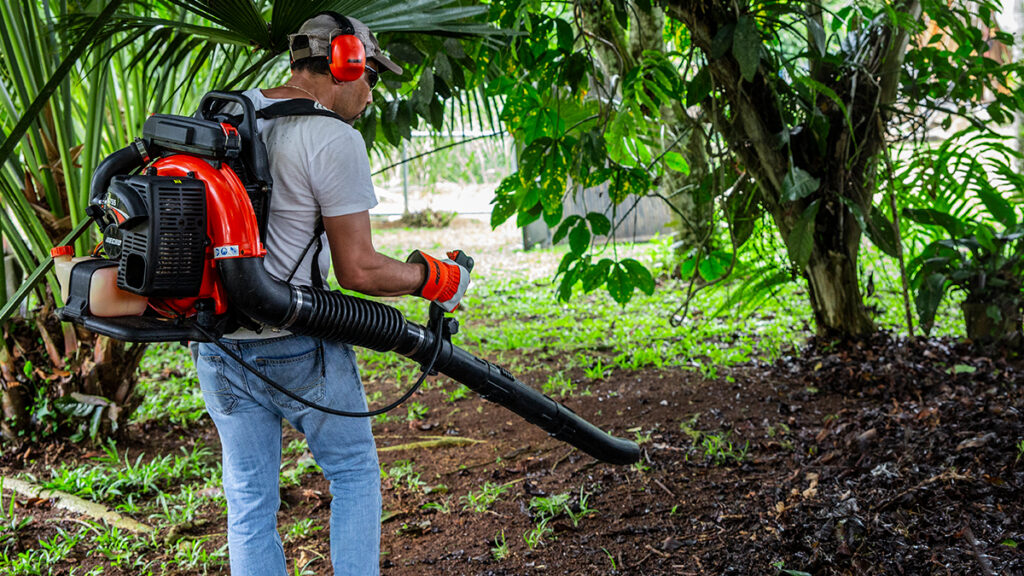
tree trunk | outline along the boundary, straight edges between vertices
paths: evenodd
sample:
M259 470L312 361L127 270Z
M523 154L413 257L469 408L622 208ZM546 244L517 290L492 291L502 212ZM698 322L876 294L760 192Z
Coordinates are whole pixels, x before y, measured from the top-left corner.
M814 249L805 272L809 287L811 307L816 321L816 334L819 339L850 338L859 338L868 336L876 330L873 322L862 302L863 298L859 287L856 260L847 253L830 251L826 253L820 253Z

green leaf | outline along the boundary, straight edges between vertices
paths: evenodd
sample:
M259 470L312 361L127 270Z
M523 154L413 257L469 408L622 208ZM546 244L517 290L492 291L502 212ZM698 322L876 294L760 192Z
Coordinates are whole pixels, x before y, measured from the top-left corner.
M753 80L758 70L760 56L761 36L754 20L751 16L743 15L737 21L732 44L732 52L739 65L742 77L749 82Z
M611 270L610 276L607 281L607 289L614 300L621 305L625 305L631 297L634 289L634 285L628 273L621 264L616 264Z
M926 335L930 334L937 310L945 293L945 287L947 279L946 275L939 273L933 273L926 278L919 288L915 297L915 306L917 310L920 324Z
M589 293L602 285L607 281L610 269L613 263L612 260L606 258L601 260L596 264L589 267L583 275L582 282L584 291Z
M687 87L686 96L686 106L691 107L697 105L709 95L712 89L712 81L709 67L705 66L696 74Z
M785 176L783 182L783 200L790 202L794 202L803 198L817 191L820 186L820 180L812 176L806 171L798 167L793 167Z
M871 210L870 220L865 231L869 239L884 253L892 257L897 257L898 253L897 246L898 239L896 237L894 228L891 222L887 219L882 211L876 207Z
M802 270L807 266L814 244L815 221L820 205L820 199L814 201L806 208L797 221L786 240L789 256L798 269Z
M719 28L715 36L712 41L710 56L713 59L718 59L724 56L732 47L736 27L736 23L730 22Z
M903 215L907 218L919 224L930 226L939 226L945 229L952 238L960 238L963 234L963 225L961 221L949 214L934 209L926 208L917 209L913 208L904 208Z
M732 258L730 254L717 251L706 255L699 264L698 271L701 277L706 281L711 282L719 279L727 273L731 264Z
M677 171L686 175L690 175L690 167L685 158L680 153L672 151L670 151L665 154L663 158L667 166L671 169Z
M611 231L611 221L603 214L595 212L591 212L586 215L586 219L590 224L591 229L596 236L607 236Z
M575 215L571 215L562 222L557 228L553 236L552 241L553 244L557 244L564 239L572 228L578 224L578 222L582 220L582 217Z
M574 34L571 24L560 18L555 19L558 49L567 54L572 52L574 40Z
M628 258L618 262L627 272L633 284L646 294L651 296L655 289L655 282L654 278L648 269L635 259Z
M974 237L979 245L991 253L995 254L999 253L1000 250L996 243L994 231L988 225L980 225L975 229Z
M570 248L571 252L575 254L582 254L589 246L591 238L591 234L587 227L581 223L579 225L575 226L569 234Z
M435 57L434 66L434 73L446 82L449 86L453 86L453 72L451 63L445 54L443 53L438 53Z
M952 374L975 373L977 370L977 368L973 366L965 364L956 364L951 371Z
M819 56L826 56L826 38L825 31L819 22L811 18L808 18L807 26L813 40Z
M997 221L1002 224L1007 228L1011 228L1015 226L1017 222L1016 214L1010 203L997 192L987 189L981 189L976 192L982 202Z

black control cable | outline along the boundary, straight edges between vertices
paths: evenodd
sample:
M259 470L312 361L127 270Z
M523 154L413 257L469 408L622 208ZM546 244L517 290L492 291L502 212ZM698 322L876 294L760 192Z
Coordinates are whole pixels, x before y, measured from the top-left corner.
M218 338L196 323L194 327L209 340L248 371L278 391L292 399L306 406L328 414L346 417L358 418L373 417L387 412L395 408L407 400L420 388L426 377L432 373L435 364L443 345L443 322L437 320L436 324L435 343L434 350L430 361L424 368L422 373L412 387L401 398L386 406L375 410L363 412L353 412L334 409L308 401L282 386L263 374L256 368L244 360L228 347Z

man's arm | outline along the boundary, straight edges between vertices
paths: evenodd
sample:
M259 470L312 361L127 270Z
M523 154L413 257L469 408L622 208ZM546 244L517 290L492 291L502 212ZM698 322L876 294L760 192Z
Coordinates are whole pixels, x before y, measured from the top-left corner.
M335 277L343 288L374 296L397 296L415 293L424 284L427 270L424 265L398 261L377 252L372 244L370 220L368 210L354 214L322 218L330 247Z

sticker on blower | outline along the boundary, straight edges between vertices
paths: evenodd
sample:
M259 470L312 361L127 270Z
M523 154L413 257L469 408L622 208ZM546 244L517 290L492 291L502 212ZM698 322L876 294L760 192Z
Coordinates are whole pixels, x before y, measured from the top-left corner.
M237 257L241 254L237 245L227 245L225 246L220 246L214 247L214 259Z

